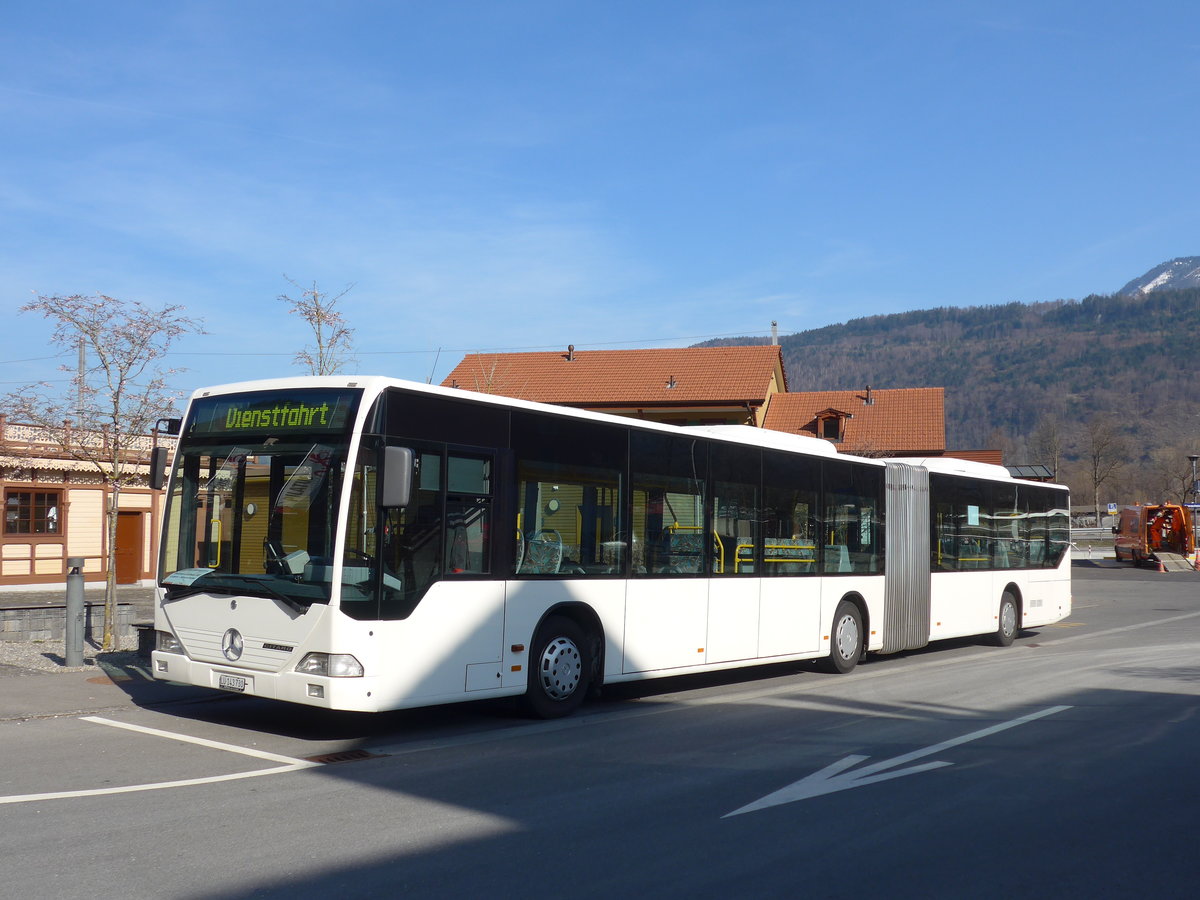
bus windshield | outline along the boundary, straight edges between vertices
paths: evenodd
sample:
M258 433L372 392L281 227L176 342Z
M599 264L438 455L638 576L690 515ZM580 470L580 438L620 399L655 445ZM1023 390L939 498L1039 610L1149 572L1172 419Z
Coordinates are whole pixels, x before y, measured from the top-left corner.
M359 394L353 390L312 390L230 395L196 400L181 435L165 513L164 539L160 577L169 599L196 593L245 594L274 597L293 607L330 601L339 489L345 472L349 429Z

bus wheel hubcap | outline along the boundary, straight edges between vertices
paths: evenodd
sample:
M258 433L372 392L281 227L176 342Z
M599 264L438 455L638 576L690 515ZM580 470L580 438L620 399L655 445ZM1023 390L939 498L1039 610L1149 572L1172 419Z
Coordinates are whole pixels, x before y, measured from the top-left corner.
M564 700L573 695L580 683L582 675L582 658L578 648L573 641L565 637L557 637L548 642L541 655L539 663L539 676L544 693L553 700Z
M849 659L853 657L857 650L858 638L857 624L853 616L844 616L839 623L836 636L838 651L842 658Z

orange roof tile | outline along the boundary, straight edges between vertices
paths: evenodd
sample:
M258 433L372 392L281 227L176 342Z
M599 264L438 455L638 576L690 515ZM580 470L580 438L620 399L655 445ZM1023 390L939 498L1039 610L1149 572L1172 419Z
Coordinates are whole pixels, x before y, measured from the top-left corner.
M944 388L923 388L870 390L872 403L867 405L867 391L833 391L781 393L771 397L762 427L794 434L816 435L816 416L822 412L843 411L853 415L845 423L845 430L838 450L852 452L908 453L918 451L943 451L945 447L944 404Z
M787 390L780 348L770 345L686 348L478 354L468 354L443 381L443 385L533 401L583 406L674 405L751 402L760 405L771 392Z

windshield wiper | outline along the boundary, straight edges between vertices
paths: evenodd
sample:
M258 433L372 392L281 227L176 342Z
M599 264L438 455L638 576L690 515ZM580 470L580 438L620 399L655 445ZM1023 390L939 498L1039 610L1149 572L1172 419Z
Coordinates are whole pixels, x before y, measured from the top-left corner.
M311 604L312 600L306 605L276 587L272 582L276 580L271 576L259 576L236 573L214 572L186 586L166 585L166 600L171 601L203 593L237 594L246 592L242 586L254 588L259 592L282 602L295 612L304 612ZM239 581L239 585L227 584L229 580Z
M219 585L214 585L210 586L202 585L198 586L194 583L186 586L168 584L164 586L165 600L169 602L202 593L228 593Z
M295 598L277 588L273 583L276 579L272 576L263 576L229 573L220 573L219 577L223 579L236 579L245 584L259 588L266 594L281 601L295 611L303 612L307 607Z

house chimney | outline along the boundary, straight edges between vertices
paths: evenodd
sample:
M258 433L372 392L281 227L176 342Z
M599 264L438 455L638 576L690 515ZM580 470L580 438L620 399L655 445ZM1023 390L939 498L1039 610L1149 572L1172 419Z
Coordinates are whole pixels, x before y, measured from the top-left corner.
M777 321L772 320L771 325L771 346L778 346L778 328Z
M871 406L874 402L870 385L868 384L866 387L866 393L864 405Z
M573 344L568 345L566 358L569 362L574 360L574 351L575 349Z

